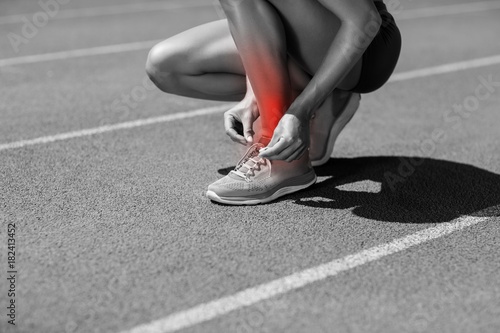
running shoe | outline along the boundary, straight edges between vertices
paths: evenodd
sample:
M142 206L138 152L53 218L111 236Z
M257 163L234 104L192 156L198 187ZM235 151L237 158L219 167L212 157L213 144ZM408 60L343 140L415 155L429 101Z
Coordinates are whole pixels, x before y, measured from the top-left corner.
M210 185L206 194L208 198L216 202L233 205L253 205L271 202L280 197L306 188L312 185L316 182L316 175L309 162L305 165L300 161L296 161L289 163L282 161L272 161L258 156L260 149L264 148L264 144L256 143L250 147L234 169L226 176Z
M334 117L332 112L322 112L314 115L314 116L311 120L311 140L309 154L311 162L313 166L320 166L326 163L331 157L336 140L338 136L347 124L352 118L359 106L361 97L359 93L351 93L343 109L337 118Z

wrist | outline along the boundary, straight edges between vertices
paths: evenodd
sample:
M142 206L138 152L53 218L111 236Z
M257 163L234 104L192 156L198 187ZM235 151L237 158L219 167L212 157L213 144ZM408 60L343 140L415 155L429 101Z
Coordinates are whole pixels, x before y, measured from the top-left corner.
M293 115L298 118L301 122L309 122L311 117L312 117L312 110L308 105L296 100L292 104L288 110L287 113Z
M289 109L291 114L293 114L299 118L305 120L309 121L315 112L322 102L322 93L316 85L310 83L295 99Z

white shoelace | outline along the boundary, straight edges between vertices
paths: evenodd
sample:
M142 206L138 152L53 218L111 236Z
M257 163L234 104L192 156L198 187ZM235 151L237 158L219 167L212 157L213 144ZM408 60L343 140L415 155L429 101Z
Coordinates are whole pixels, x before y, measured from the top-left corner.
M255 145L250 148L244 156L239 162L235 169L230 172L242 178L248 182L250 182L253 180L251 178L255 176L255 170L260 171L262 165L268 165L268 160L264 158L259 157L258 154L259 150L259 146Z
M231 171L231 172L244 179L248 182L252 181L251 177L255 177L255 170L260 171L261 169L261 165L267 165L267 159L261 158L260 158L256 160L253 158L249 158L245 163L241 164L235 168L236 169ZM244 166L247 170L246 172L242 172L240 171ZM253 165L250 165L249 162L253 162Z

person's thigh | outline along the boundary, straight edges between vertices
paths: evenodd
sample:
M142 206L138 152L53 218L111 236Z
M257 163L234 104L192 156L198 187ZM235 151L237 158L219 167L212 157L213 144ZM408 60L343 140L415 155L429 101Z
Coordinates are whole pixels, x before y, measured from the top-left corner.
M245 76L246 73L237 48L233 39L226 18L197 26L173 36L155 45L149 54L146 69L153 81L167 81L172 77L185 75L194 76L209 74L231 74ZM298 65L296 61L289 57L288 66L293 89L301 91L309 81L311 76ZM178 80L173 79L176 85ZM228 85L233 80L228 80Z
M324 57L328 50L340 27L341 23L337 16L327 9L317 0L268 0L276 9L280 15L286 31L288 53L295 62L305 71L313 76L323 61ZM361 59L339 85L339 89L348 90L356 86L359 80L361 69Z
M161 42L152 49L149 56L148 62L155 67L155 70L165 72L174 72L187 75L199 75L209 73L227 73L245 75L245 71L235 44L229 31L227 20L219 20L201 25L180 33Z

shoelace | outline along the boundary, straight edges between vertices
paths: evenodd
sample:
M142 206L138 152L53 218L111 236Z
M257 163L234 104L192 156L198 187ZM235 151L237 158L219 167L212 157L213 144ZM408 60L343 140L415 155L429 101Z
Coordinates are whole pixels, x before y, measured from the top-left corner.
M242 159L231 173L232 173L244 179L248 182L252 181L251 177L255 176L255 171L261 171L261 165L267 165L268 161L267 159L259 157L258 154L259 150L259 146L254 145L250 148ZM246 171L241 171L242 169L246 169Z

